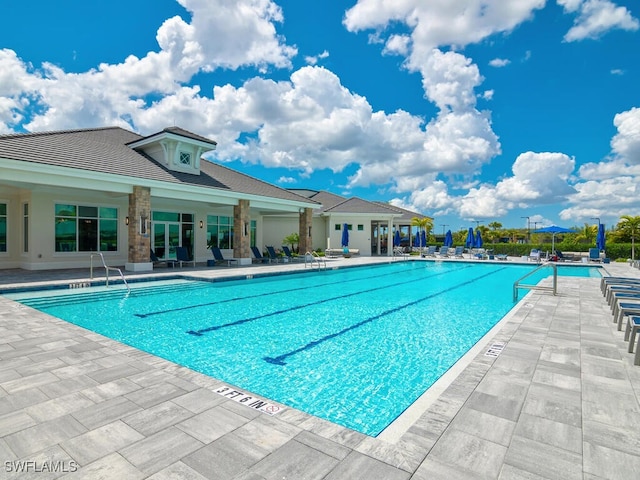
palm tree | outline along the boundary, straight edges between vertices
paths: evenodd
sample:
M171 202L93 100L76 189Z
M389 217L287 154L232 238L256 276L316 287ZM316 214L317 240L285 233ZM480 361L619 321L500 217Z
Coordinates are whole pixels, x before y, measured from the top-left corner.
M489 236L493 244L494 243L495 243L497 238L499 238L498 230L500 230L503 225L499 222L495 221L488 224L488 227L492 229L492 231ZM485 233L484 231L483 234Z
M433 219L429 217L413 217L411 220L411 225L418 227L418 235L421 230L425 230L426 236L429 236L433 227ZM420 245L421 249L425 245ZM421 238L420 241L421 244Z
M620 221L616 227L627 235L630 235L632 243L631 253L632 261L634 260L635 240L635 236L640 230L640 216L622 215Z
M590 225L585 223L583 229L576 235L576 239L580 241L584 240L584 243L593 243L597 235L598 229L598 225Z

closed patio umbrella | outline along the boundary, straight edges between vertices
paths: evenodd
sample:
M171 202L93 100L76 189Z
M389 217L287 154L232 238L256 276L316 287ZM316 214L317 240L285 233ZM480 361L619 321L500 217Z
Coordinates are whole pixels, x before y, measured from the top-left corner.
M421 238L420 245L418 246L422 247L426 246L426 232L424 229L421 231L420 240Z
M452 234L451 230L448 230L445 235L444 245L448 247L452 247L453 245L453 241Z
M394 247L398 247L400 244L400 239L401 241L400 235L400 231L396 229L393 242Z
M479 230L477 230L474 245L477 248L482 248L483 244L483 240L481 235L481 231Z
M342 247L348 247L349 243L349 237L348 226L345 222L343 225L342 238Z
M465 246L468 248L473 248L475 244L475 239L472 227L469 227L468 234L466 239Z
M605 228L604 224L600 223L599 225L596 243L597 248L601 251L605 251Z

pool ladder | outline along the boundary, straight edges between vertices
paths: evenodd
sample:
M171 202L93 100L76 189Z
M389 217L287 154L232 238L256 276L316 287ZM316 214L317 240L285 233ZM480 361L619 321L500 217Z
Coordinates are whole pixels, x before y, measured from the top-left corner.
M123 272L119 268L115 267L109 267L106 263L103 255L100 251L99 253L92 253L90 257L90 280L93 280L93 260L94 256L98 256L101 258L103 267L105 268L106 284L107 288L109 285L109 272L110 270L118 272L123 282L127 289L128 293L130 293L130 288L124 276Z
M557 294L557 265L554 263L544 263L533 270L529 272L517 280L513 285L513 301L516 302L518 298L518 289L525 288L530 290L551 291L554 296ZM520 282L531 275L546 267L549 267L553 269L553 278L551 287L547 286L535 285L521 284Z
M305 260L305 267L306 269L308 264L312 269L314 266L314 264L317 264L317 268L319 269L323 267L326 269L326 261L324 257L322 257L315 251L311 252L307 251L304 256Z

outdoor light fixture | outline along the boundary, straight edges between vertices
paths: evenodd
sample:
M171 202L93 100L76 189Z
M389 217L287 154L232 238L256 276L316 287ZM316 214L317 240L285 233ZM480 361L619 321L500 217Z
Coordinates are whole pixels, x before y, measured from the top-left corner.
M126 216L125 221L125 225L127 225L128 226L130 222L129 216Z
M139 221L139 232L142 236L147 234L147 220L148 218L145 211L142 211Z
M248 234L248 222L244 222L243 227L244 232L244 236L247 236Z
M311 226L308 226L308 236L311 237Z
M203 226L203 222L204 221L200 220L199 225L199 226L202 230Z

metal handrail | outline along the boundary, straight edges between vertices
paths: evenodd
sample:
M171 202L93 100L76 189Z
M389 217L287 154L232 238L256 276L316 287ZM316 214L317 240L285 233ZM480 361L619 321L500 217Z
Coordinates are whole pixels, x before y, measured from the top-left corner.
M97 253L92 253L90 257L90 279L93 280L93 257L98 256L101 258L104 269L105 267L106 286L109 287L109 270L117 271L122 279L122 280L125 285L127 289L128 293L130 293L130 288L120 268L107 266L104 258L103 253L99 252Z
M313 268L315 262L317 262L319 270L323 265L326 270L326 259L320 256L317 252L313 251L307 251L304 256L305 258L305 268L307 268L307 264L310 264L310 267ZM322 260L322 265L321 263Z
M526 288L532 290L551 291L554 296L557 294L557 265L554 263L545 263L532 270L514 282L513 287L513 302L517 301L519 288ZM532 285L520 284L521 281L545 267L551 267L553 270L553 276L552 287L543 286L537 285Z
M409 258L409 254L405 252L403 248L399 247L394 247L392 257L394 260L396 256L399 256L406 260Z

